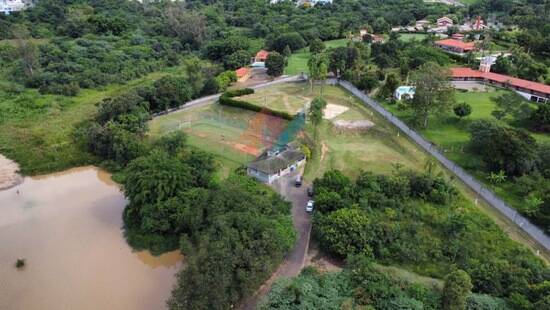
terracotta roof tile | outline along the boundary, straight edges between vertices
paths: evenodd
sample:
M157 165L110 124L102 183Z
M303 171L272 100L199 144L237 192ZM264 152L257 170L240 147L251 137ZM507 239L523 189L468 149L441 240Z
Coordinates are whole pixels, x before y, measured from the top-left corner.
M502 83L507 83L513 86L522 88L550 95L550 85L546 85L541 83L531 81L517 78L505 75L490 72L488 73L468 68L451 68L451 74L453 78L482 78L486 80L491 81Z
M458 48L460 48L464 50L474 50L475 48L475 43L473 42L464 42L459 40L451 39L443 39L445 40L440 40L435 42L436 44Z

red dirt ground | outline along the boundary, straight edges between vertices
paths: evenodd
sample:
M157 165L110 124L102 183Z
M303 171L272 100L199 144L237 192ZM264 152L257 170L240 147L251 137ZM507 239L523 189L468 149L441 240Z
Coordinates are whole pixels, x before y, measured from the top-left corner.
M232 145L234 148L244 153L256 156L260 155L260 153L261 153L259 149L254 147L239 143L236 143Z

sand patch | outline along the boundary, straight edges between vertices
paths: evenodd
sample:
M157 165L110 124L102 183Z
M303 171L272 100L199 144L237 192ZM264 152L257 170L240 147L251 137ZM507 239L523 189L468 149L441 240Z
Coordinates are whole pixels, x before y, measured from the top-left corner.
M345 106L328 103L323 112L323 118L328 119L332 119L345 112L349 109L349 108Z
M19 168L17 163L7 158L0 154L0 190L6 189L14 186L18 184L22 181L22 177L18 174Z
M342 120L338 120L333 122L335 126L339 129L354 130L365 130L370 128L374 126L374 123L368 120L360 120L350 121Z
M238 143L236 143L232 146L236 149L244 153L256 156L260 155L260 150L254 147Z

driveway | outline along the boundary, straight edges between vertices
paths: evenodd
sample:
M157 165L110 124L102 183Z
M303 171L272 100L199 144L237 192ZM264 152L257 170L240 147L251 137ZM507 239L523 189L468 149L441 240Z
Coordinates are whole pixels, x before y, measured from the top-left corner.
M310 199L307 195L307 187L311 185L304 182L301 187L296 187L295 182L296 174L292 174L282 178L272 184L272 187L293 205L292 210L293 223L297 233L297 241L294 248L288 255L277 271L278 277L293 277L299 274L303 267L308 248L311 229L311 215L305 211L306 202Z
M295 245L278 268L272 275L258 290L254 295L246 300L241 304L240 309L247 310L254 310L259 302L269 291L272 285L277 279L282 278L294 277L298 275L304 266L307 255L309 244L311 229L311 215L305 211L306 202L310 199L307 195L307 189L310 184L304 182L301 187L295 187L294 183L298 172L292 174L281 178L272 184L271 187L280 194L288 201L292 203L292 211L293 223L297 233L297 240Z

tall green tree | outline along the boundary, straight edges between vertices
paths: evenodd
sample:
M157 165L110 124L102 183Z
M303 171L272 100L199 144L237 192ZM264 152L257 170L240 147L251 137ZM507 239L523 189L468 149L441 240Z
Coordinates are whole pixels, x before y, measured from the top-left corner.
M270 52L266 60L265 64L267 68L267 74L273 77L277 77L283 74L285 65L285 57L277 52L272 51L274 52Z
M411 80L416 89L414 97L410 102L410 107L413 111L418 122L425 128L427 128L430 114L444 112L448 110L454 104L454 89L450 83L450 76L448 71L444 68L434 63L429 62L423 65L411 74Z
M316 38L310 43L309 48L310 52L314 54L317 54L323 52L325 49L325 45L320 39Z
M323 81L323 84L321 86L321 93L322 93L324 81L327 77L328 73L328 59L326 54L320 53L322 54L313 54L308 61L309 77L312 92L313 90L313 85L314 81Z

